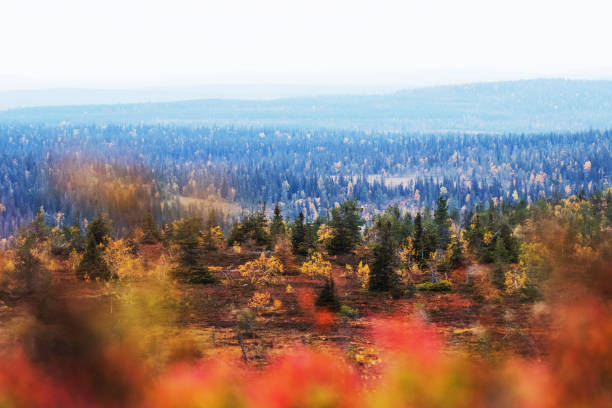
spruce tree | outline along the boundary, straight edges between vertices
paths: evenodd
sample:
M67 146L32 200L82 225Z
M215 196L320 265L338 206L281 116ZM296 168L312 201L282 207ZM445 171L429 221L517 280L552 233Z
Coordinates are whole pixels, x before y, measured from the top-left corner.
M83 257L77 268L76 273L78 278L83 279L87 276L90 279L110 280L112 276L110 269L102 257L102 252L103 250L102 245L96 243L96 240L94 235L90 233L87 238L87 243Z
M155 223L150 210L148 210L143 220L142 226L143 234L141 241L144 244L155 244L161 241L161 236L156 224Z
M295 254L306 255L304 248L304 243L306 235L306 229L304 221L304 216L301 211L294 223L292 233L291 239L293 250Z
M108 241L108 234L109 228L107 222L100 214L89 223L87 230L87 241L84 254L77 268L76 273L78 278L83 279L87 276L91 279L110 280L112 276L110 269L106 263L102 256L102 252Z
M356 199L346 201L341 205L332 210L332 219L329 225L336 230L336 234L330 243L329 249L331 254L337 254L346 253L352 250L361 240L361 227L364 223L359 213L360 213Z
M444 196L440 196L438 200L436 209L434 213L434 218L437 228L437 240L438 242L436 248L445 250L449 242L450 232L449 228L451 224L448 211L447 202Z
M177 264L174 270L176 275L190 283L212 283L216 281L215 277L212 275L206 265L205 258L205 250L201 234L202 228L202 219L198 217L191 217L179 220L174 223L173 240L176 246L176 255L174 260Z
M284 234L285 228L282 215L278 203L277 203L274 209L274 213L270 227L270 234L274 237Z
M106 245L109 235L110 228L108 223L104 217L100 213L87 225L87 231L88 239L90 235L92 240L93 239L96 245Z
M34 253L37 246L48 238L48 233L49 229L44 220L44 214L41 209L38 213L37 217L26 227L22 229L17 239L17 243L14 260L14 266L16 274L23 284L23 289L27 294L41 289L44 284L48 283L49 275L42 262Z
M377 242L376 242L373 253L374 259L369 278L369 291L388 291L394 289L397 285L397 276L393 268L396 263L396 254L393 236L393 226L391 220L386 217L379 217L376 223Z
M425 254L424 251L424 234L422 222L422 216L418 212L414 220L413 241L413 246L414 256L418 263L419 267L423 268L426 264L424 261Z
M338 310L340 305L338 300L335 288L335 284L332 276L330 275L326 280L324 286L318 295L316 300L315 305L319 307L325 307L330 309L334 311Z

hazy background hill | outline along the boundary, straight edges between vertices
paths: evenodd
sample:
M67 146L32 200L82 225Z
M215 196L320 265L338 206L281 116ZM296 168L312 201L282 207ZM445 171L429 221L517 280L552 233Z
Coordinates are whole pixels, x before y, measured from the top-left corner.
M212 99L174 101L176 97L196 95L198 91L186 88L177 93L159 91L155 98L168 98L167 102L36 107L0 111L0 122L30 122L56 124L64 122L77 123L169 123L176 122L196 124L217 125L352 129L384 131L439 132L487 132L491 133L569 131L612 128L612 81L559 80L534 80L442 86L410 89L387 94L353 95L325 95L324 90L313 90L319 96L304 96L288 98L267 99L263 88L252 94L255 99L226 99L219 97ZM135 96L111 93L97 95L106 100L128 101ZM239 89L226 91L226 96L239 95ZM82 99L97 98L83 90ZM56 98L53 103L62 103Z

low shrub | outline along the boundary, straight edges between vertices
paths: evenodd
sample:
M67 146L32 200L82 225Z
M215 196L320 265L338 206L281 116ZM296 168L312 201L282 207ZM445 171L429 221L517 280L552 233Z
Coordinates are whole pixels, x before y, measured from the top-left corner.
M350 319L356 319L358 316L358 311L349 307L348 305L342 304L339 310L339 314L346 317Z
M423 282L416 285L416 289L420 291L440 292L444 292L451 291L453 287L451 282L447 280L441 280L437 283L426 281L428 282Z

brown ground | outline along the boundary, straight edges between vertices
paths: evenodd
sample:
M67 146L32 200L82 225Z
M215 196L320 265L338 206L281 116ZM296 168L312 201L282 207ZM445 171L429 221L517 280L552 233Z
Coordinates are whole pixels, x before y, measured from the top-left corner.
M447 275L455 287L451 293L417 293L413 296L394 300L386 294L373 294L359 287L357 283L344 277L345 258L338 260L332 259L333 273L340 302L357 311L359 316L355 319L338 314L329 316L319 314L311 303L323 284L296 273L287 275L285 284L267 289L277 304L259 312L254 336L243 339L244 354L251 364L262 364L281 350L300 344L339 349L350 359L367 369L368 359L375 359L376 351L372 346L369 330L374 320L383 317L405 317L418 315L435 324L446 341L448 352L466 352L471 355L489 357L504 353L513 353L537 358L543 354L542 340L548 329L548 321L534 313L538 306L503 294L490 283L488 267L480 265L473 265L453 271ZM222 253L211 254L209 260L219 278L225 280L223 284L204 285L177 284L185 301L173 330L190 335L202 355L230 354L238 358L243 355L236 329L236 310L246 309L255 289L241 280L237 266L259 255L255 250L236 254L229 250ZM101 283L79 281L63 267L53 272L53 285L64 298L75 304L90 303L111 313L110 296ZM0 302L0 347L5 349L20 342L19 335L30 319L26 301L17 299ZM141 250L154 263L161 253L160 247L152 246ZM285 291L288 283L293 289L292 294ZM416 282L423 277L412 277ZM469 270L469 282L465 280Z

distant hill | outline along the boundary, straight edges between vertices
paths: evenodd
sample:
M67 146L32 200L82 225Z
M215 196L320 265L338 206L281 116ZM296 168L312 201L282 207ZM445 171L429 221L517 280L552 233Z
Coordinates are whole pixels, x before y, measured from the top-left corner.
M65 122L78 123L184 123L191 124L350 129L383 131L438 132L526 132L573 131L597 128L612 128L612 81L541 80L533 80L430 87L412 89L384 95L330 95L263 100L205 99L176 102L39 107L0 111L0 122L39 122L54 124Z
M69 88L33 89L0 91L0 110L36 107L83 105L118 104L170 102L204 99L227 99L264 100L310 96L349 94L381 94L393 92L402 88L397 86L375 86L369 85L359 86L323 85L319 86L280 84L260 84L228 85L214 85L148 87L129 89L103 89Z

